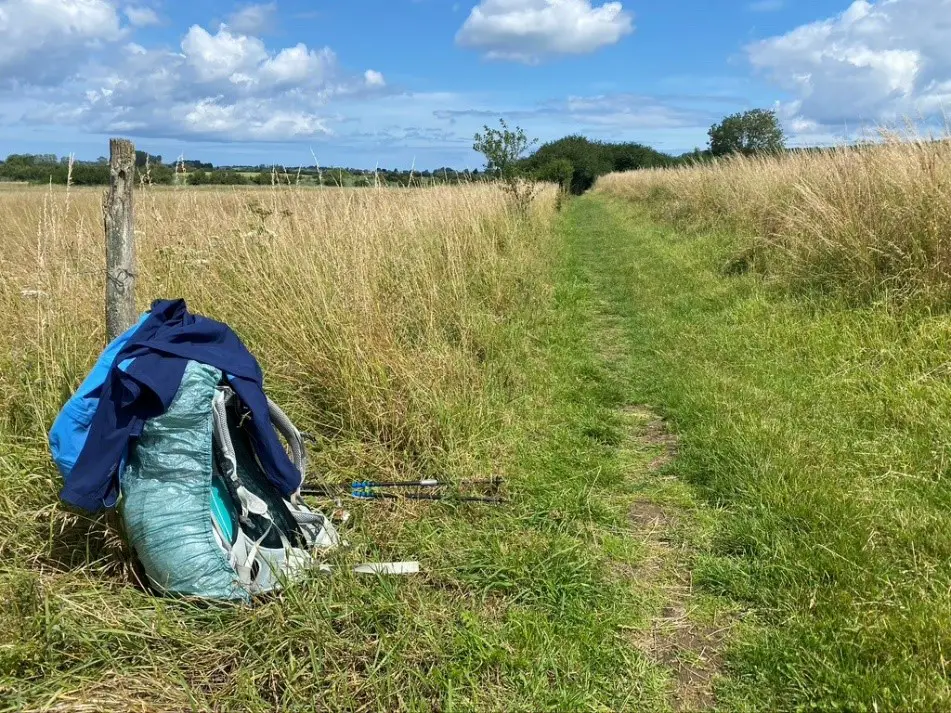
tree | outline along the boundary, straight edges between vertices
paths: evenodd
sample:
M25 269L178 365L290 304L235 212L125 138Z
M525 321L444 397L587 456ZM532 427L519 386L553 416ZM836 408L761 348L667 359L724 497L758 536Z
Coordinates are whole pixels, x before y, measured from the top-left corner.
M110 179L110 171L108 165L82 163L75 163L73 167L72 178L72 182L76 185L101 185L108 184ZM67 179L66 173L67 169L62 169L62 178L61 182L65 184Z
M525 152L533 145L537 143L536 139L529 140L523 129L517 126L511 130L504 119L499 119L500 129L493 129L488 126L484 126L484 133L475 133L473 149L483 155L486 159L485 166L486 172L493 173L506 180L517 178L520 173L519 168L519 162Z
M213 164L209 163L204 163L198 160L182 160L178 163L188 169L197 170L212 171L214 168Z
M27 166L31 167L37 164L35 155L30 154L9 154L4 162L9 166Z
M682 154L674 160L677 165L694 165L709 161L713 155L709 149L705 150L701 150L698 146L693 151Z
M515 210L522 214L526 214L535 196L535 185L523 178L522 156L538 139L529 139L522 128L517 126L511 130L504 119L499 119L500 129L493 129L486 125L483 133L475 133L473 149L484 155L486 173L503 180L503 186L510 199Z
M150 164L148 171L149 182L154 185L171 185L175 180L175 170L173 166L162 164ZM108 183L108 170L105 171L106 179L105 183Z
M218 171L211 174L211 178L209 182L211 182L223 185L244 185L248 183L247 179L242 173L232 170L228 170L224 171Z
M273 179L271 170L260 170L257 174L250 179L252 183L263 186L272 185Z
M662 167L668 166L673 162L669 156L642 144L630 142L626 143L605 143L601 144L603 150L611 161L613 171L619 172L637 170L645 168Z
M709 131L711 152L715 157L736 153L747 155L759 153L775 153L785 149L785 139L783 131L775 112L759 109L734 114L727 117L720 123L712 126Z
M599 177L613 171L626 171L674 165L675 161L672 157L642 144L632 142L616 143L593 141L581 135L570 135L543 145L530 156L522 161L526 168L546 180L553 180L550 164L557 161L567 161L570 165L570 193L580 194L590 189ZM564 171L564 164L559 164L561 175L567 175Z
M556 158L538 168L537 175L540 180L550 182L557 183L562 191L566 193L571 191L572 181L574 173L574 167L571 161L566 158Z
M148 163L150 165L161 164L162 162L162 155L152 155L140 150L135 150L135 163L136 167L141 168L145 167Z
M602 144L594 142L580 135L572 135L544 144L526 162L530 169L539 171L555 160L564 159L572 164L572 176L570 182L570 192L579 195L591 188L597 177L613 170L613 165Z

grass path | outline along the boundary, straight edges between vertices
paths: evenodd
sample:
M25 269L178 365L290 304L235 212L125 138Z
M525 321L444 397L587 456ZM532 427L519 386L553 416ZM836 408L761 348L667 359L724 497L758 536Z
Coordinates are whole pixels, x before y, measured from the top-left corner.
M723 267L742 245L730 235L685 235L652 222L637 205L597 194L569 203L563 216L573 275L586 288L600 316L601 351L618 379L617 406L645 405L666 417L680 440L677 459L654 478L640 478L637 485L650 505L644 522L686 521L663 556L671 563L665 594L671 614L690 610L692 649L708 652L704 670L686 675L701 682L701 703L710 701L702 679L720 667L716 705L725 710L784 710L800 708L863 710L943 710L951 706L951 569L951 490L946 477L951 435L951 385L945 377L951 343L951 321L946 316L895 312L885 304L850 310L830 297L795 294L752 275L725 276ZM674 632L653 649L670 669L664 650L678 640ZM683 601L675 585L692 582ZM663 538L652 537L646 545L655 548Z
M629 320L642 306L626 296L620 299L610 291L626 284L631 266L625 246L630 233L601 201L587 198L571 202L560 224L566 250L562 285L572 285L579 295L589 357L598 366L604 385L601 396L606 418L618 432L610 458L624 482L614 496L625 504L628 534L641 545L643 556L629 571L631 586L643 593L649 614L640 626L629 626L629 640L662 675L664 694L653 703L659 709L698 711L716 706L715 688L722 676L723 650L735 618L732 605L725 600L699 593L693 585L692 567L699 548L703 548L713 524L713 511L699 502L693 489L678 478L673 468L679 448L677 436L636 382L631 355L643 350L631 335Z

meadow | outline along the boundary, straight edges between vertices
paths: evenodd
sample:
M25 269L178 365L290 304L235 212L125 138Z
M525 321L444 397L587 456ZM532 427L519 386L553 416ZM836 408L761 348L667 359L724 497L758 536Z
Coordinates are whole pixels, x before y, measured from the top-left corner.
M48 456L45 432L104 345L101 191L13 186L0 190L0 597L0 710L456 710L625 707L632 702L666 706L669 673L631 642L631 627L651 628L651 611L660 605L651 591L616 575L648 555L640 542L624 530L631 496L617 497L622 470L611 435L613 412L605 407L579 295L556 287L555 188L542 188L527 212L513 208L501 188L481 184L421 189L320 189L283 186L249 189L139 188L136 195L137 293L141 309L159 297L185 297L192 310L231 324L263 365L268 392L315 441L310 453L310 482L344 484L356 480L505 478L505 506L399 502L347 502L354 515L343 531L350 545L332 554L337 574L315 576L249 609L156 598L139 585L114 517L74 513L57 501L61 481ZM396 580L347 574L348 563L409 559L421 561L422 575ZM629 460L650 463L657 446L634 451Z
M712 229L731 232L746 239L730 267L736 272L752 268L798 287L849 298L854 304L884 298L894 303L910 299L947 307L951 293L951 255L948 238L951 221L951 141L883 131L879 141L820 150L790 152L782 155L737 156L685 169L658 169L608 175L599 180L598 191L650 206L654 217L685 230Z
M310 481L505 478L504 505L349 501L348 546L331 554L335 575L315 575L249 608L154 597L139 585L113 517L74 513L57 502L60 479L46 451L49 424L103 347L103 231L98 190L4 186L0 198L0 710L652 710L943 710L951 706L951 599L951 495L947 483L951 427L950 144L887 139L884 143L606 175L584 197L566 198L544 185L533 202L515 204L503 188L485 183L412 189L141 187L136 193L139 307L159 297L185 297L193 310L229 323L260 358L269 392L313 437ZM423 572L408 578L357 577L345 565L371 560L419 560Z
M137 193L136 224L138 295L144 310L154 298L183 296L193 310L233 325L264 366L276 397L299 417L303 427L338 444L342 435L354 438L345 463L335 459L337 469L358 470L364 465L395 470L390 453L406 454L414 460L398 465L423 472L452 470L457 465L439 454L466 450L458 447L484 428L481 405L486 377L480 362L506 329L498 324L522 308L526 290L539 273L534 262L545 240L554 196L546 195L524 221L511 216L496 188L369 191L295 189L287 186L272 189L144 190ZM0 338L4 378L0 396L0 429L21 438L41 439L66 394L86 372L103 343L103 239L99 191L27 188L0 192L0 214L4 215L0 302L5 318Z
M148 189L137 192L138 293L143 310L156 297L184 297L193 310L232 324L262 363L270 392L319 442L313 450L312 480L318 483L425 476L443 478L489 476L499 402L512 398L504 380L519 378L505 359L511 324L532 307L530 289L539 278L538 257L546 240L553 196L542 197L533 216L516 220L492 186L414 191L297 190L285 186L271 189L217 190ZM46 459L45 434L65 398L80 381L104 344L101 190L18 188L1 190L0 285L0 460L3 469L1 538L3 594L47 609L46 596L70 598L64 591L87 588L86 596L130 576L125 569L103 580L102 575L121 565L108 523L64 511L57 504L58 477ZM34 648L50 646L49 632L14 633L25 621L22 609L5 617L5 674L14 676L31 662L43 669ZM392 544L384 522L367 541ZM110 605L84 614L108 621Z
M676 473L721 509L707 550L694 564L693 579L702 589L739 603L746 611L729 647L729 680L719 691L725 709L945 710L951 699L946 663L951 655L948 563L951 558L951 490L947 487L951 413L949 281L951 150L947 141L885 139L882 143L776 156L738 157L688 168L609 175L601 179L579 219L601 222L600 250L615 257L596 274L608 302L623 311L635 349L630 355L631 383L644 401L658 403L682 437Z

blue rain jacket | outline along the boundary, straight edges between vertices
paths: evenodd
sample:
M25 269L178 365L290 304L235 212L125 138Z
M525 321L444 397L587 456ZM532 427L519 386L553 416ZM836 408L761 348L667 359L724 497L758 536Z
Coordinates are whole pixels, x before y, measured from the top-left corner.
M73 398L64 407L50 431L51 452L66 482L59 496L68 504L92 512L114 506L118 497L120 465L148 419L164 414L180 388L187 363L192 360L212 366L222 371L250 414L249 431L264 472L281 493L288 497L301 486L302 476L288 456L270 420L261 367L233 331L225 324L189 313L184 300L163 300L155 302L139 323L110 344Z

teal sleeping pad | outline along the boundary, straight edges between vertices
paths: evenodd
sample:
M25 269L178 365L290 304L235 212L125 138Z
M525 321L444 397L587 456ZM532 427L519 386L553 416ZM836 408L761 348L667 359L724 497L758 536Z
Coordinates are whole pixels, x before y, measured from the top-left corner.
M239 584L235 570L217 541L212 518L216 519L222 532L233 540L235 533L231 500L223 486L215 486L212 402L222 373L215 368L192 361L186 368L179 391L166 413L147 422L122 474L120 510L127 535L153 586L164 593L217 599L249 601L249 593Z

